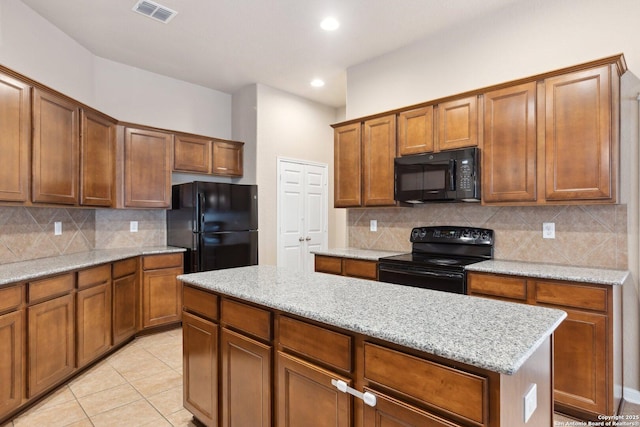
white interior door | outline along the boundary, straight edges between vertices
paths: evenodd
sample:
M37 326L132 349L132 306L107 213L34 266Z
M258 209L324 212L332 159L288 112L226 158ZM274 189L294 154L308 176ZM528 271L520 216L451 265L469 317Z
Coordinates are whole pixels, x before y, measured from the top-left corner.
M313 255L310 251L314 249L326 249L328 240L327 221L328 210L327 165L279 158L278 163L278 225L278 248L277 265L283 267L305 271L313 271Z

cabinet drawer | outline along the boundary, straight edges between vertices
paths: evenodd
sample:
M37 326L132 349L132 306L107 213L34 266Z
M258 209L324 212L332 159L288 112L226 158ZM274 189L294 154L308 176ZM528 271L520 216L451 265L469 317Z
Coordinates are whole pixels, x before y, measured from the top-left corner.
M408 396L421 402L428 407L438 408L454 415L462 419L481 424L486 424L488 420L488 379L473 374L448 367L443 365L369 343L365 343L364 352L365 361L364 366L364 375L366 380L394 390L403 395Z
M315 271L319 272L342 275L342 258L333 257L325 256L315 255Z
M187 286L183 286L183 308L187 311L198 314L208 319L214 320L218 320L218 298L216 295L197 289Z
M14 285L0 288L0 313L11 310L16 309L22 304L22 285Z
M270 341L272 337L271 312L244 304L226 299L222 299L221 304L221 321L227 325L245 332L259 338Z
M284 347L315 360L344 371L351 372L352 368L351 362L352 342L352 338L346 335L290 318L282 315L279 319L279 338L280 344Z
M143 269L148 270L168 268L177 267L182 267L183 259L183 253L174 253L172 254L146 256L142 258Z
M101 266L81 271L78 272L77 287L81 289L89 287L93 285L101 284L107 282L111 280L111 264L107 264Z
M607 312L607 289L598 287L586 286L575 284L535 281L536 302L545 304L549 304Z
M28 302L32 303L46 299L57 295L61 295L70 292L75 286L74 273L69 273L63 275L37 281L30 282L28 286Z
M114 279L123 277L135 273L137 269L137 257L135 258L131 258L126 260L120 261L113 263L112 275Z
M361 260L345 258L344 261L344 265L343 274L347 276L357 277L366 279L377 280L377 262L373 261Z
M475 294L485 295L526 301L527 297L527 282L526 278L516 277L508 277L489 275L470 274L468 277L468 293L472 295Z

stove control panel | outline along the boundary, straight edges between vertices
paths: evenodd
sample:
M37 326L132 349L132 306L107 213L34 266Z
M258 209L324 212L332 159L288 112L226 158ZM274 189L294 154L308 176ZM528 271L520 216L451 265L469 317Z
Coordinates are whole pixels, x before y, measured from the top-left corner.
M434 227L417 227L412 229L410 240L413 243L451 243L481 245L493 245L493 230L481 228L450 226L436 226Z

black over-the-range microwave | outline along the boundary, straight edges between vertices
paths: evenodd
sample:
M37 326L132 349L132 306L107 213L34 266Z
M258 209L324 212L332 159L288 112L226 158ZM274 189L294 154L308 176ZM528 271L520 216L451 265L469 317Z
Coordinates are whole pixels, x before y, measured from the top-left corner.
M476 202L480 201L480 150L476 148L467 148L440 152L396 157L394 166L395 184L395 200L403 204L416 204L434 201L467 201Z

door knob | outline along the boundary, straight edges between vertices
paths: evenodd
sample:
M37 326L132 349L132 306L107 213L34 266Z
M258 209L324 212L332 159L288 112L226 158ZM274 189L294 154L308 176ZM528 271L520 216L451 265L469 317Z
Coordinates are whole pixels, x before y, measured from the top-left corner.
M299 242L303 242L304 240L304 238L303 237L299 237L298 241L299 239Z
M310 241L311 239L312 238L308 236L304 239L307 241Z

